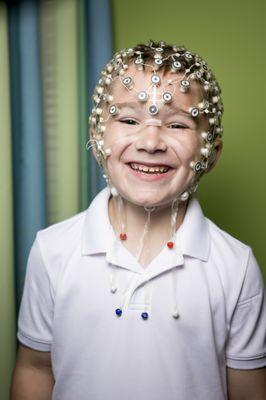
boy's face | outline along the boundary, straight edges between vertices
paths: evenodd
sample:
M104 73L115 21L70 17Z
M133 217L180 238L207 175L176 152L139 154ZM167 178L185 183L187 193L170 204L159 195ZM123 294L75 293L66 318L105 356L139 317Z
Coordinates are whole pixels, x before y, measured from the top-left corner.
M198 85L193 81L188 92L184 93L180 92L178 84L169 85L168 81L178 76L169 72L156 74L161 77L161 84L153 89L147 102L138 101L137 93L151 87L151 72L137 71L134 65L129 65L126 76L132 77L134 84L134 90L129 90L117 79L113 84L112 90L113 102L119 109L119 114L110 117L106 123L106 130L104 136L104 147L111 149L111 154L107 159L107 169L112 183L125 199L134 204L147 207L169 205L174 199L188 188L195 174L190 164L201 159L200 150L203 145L201 133L209 129L205 116L201 114L194 119L189 112L189 109L197 106L203 100L202 93ZM161 99L164 92L172 92L172 101L168 104L163 103ZM148 111L150 106L155 103L160 111L152 116Z

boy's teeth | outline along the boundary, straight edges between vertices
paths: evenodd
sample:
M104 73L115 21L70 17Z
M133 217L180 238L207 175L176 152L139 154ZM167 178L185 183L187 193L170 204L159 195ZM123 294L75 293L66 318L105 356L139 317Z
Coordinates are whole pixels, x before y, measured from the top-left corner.
M132 169L147 173L162 173L167 172L169 168L167 167L149 167L147 166L134 163L131 163L130 165Z

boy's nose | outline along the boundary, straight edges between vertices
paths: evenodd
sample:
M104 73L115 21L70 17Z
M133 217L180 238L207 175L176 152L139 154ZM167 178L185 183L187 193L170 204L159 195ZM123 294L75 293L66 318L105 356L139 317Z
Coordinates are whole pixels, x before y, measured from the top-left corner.
M158 151L163 152L167 151L167 146L163 137L160 127L156 126L145 126L141 132L139 132L139 136L136 142L136 149L139 150L144 150L148 152L149 153L154 153Z

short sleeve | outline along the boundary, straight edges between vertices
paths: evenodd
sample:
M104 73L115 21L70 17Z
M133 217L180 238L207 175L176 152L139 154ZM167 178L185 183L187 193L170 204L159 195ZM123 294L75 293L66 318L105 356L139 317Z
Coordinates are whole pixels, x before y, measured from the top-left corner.
M226 363L228 367L236 369L252 369L264 367L266 364L266 357L265 353L266 347L266 312L265 291L263 281L258 264L251 250L250 252L247 264L246 272L238 302L234 311L231 322L229 336L226 348Z
M37 237L31 249L28 261L24 289L19 313L18 326L18 340L23 344L38 351L50 351L52 338L53 303L53 297L49 277L43 261Z

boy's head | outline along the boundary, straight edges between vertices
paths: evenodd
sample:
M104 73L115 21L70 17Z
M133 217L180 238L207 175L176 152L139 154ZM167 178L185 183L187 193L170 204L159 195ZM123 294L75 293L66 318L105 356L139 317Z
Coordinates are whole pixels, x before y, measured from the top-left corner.
M113 58L102 71L102 76L93 96L94 106L90 117L91 133L91 143L98 161L103 167L107 183L126 199L136 204L146 206L164 205L175 199L186 200L196 187L200 176L214 165L221 148L221 119L223 107L220 97L220 89L212 72L201 58L180 46L169 46L163 42L157 43L151 42L147 45L139 45L131 49L125 49L115 54Z

